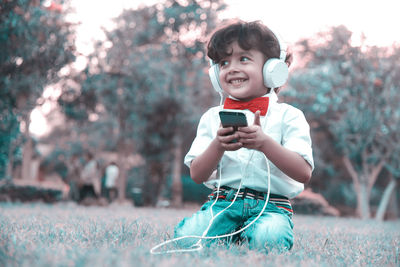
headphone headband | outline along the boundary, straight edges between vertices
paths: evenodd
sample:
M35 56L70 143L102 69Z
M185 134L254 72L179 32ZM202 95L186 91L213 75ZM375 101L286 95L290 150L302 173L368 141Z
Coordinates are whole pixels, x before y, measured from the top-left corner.
M287 54L287 45L282 39L279 34L278 34L271 29L270 30L274 35L276 38L277 39L280 50L280 54L279 59L280 59L285 62Z

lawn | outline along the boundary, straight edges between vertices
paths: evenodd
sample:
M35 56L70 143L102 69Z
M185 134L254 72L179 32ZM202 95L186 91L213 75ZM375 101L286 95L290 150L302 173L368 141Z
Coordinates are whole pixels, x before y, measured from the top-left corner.
M216 246L196 252L159 255L153 255L149 252L151 248L161 242L170 238L173 233L173 228L182 218L191 214L198 207L179 209L136 208L129 205L101 207L85 207L69 203L62 203L54 205L38 204L16 204L0 203L0 266L171 266L178 267L185 266L308 266L400 266L400 221L379 222L358 220L353 218L341 218L295 215L295 244L291 251L283 254L271 253L267 255L248 250L246 246Z

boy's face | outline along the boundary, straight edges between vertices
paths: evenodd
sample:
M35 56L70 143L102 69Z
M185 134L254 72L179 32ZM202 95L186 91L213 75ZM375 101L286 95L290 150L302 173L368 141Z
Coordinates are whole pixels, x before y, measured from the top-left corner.
M224 91L231 96L243 101L248 101L257 97L263 96L267 93L267 89L264 85L263 80L262 69L265 62L265 56L260 51L252 49L248 50L243 50L236 41L229 47L229 51L232 50L232 54L221 60L220 65L220 70L219 75L220 83Z

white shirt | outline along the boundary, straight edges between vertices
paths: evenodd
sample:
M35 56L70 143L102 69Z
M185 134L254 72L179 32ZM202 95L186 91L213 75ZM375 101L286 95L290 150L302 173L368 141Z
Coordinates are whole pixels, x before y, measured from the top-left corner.
M310 128L302 111L290 105L277 102L278 98L275 92L267 95L270 98L268 111L265 117L261 117L261 123L263 131L284 147L301 155L310 165L314 170L310 133ZM263 192L267 192L267 184L268 170L264 154L259 151L243 148L236 151L226 151L218 165L219 171L214 179L210 179L203 184L212 188L217 187L219 179L219 173L221 173L221 182L220 186L228 186L234 188L239 188L241 178L243 179L241 188L248 188ZM206 113L202 115L199 123L196 136L189 151L185 157L184 162L189 168L193 159L204 152L216 136L217 131L220 125L219 111L223 108L220 106L210 108ZM281 171L273 164L269 161L270 169L271 187L269 192L292 198L304 190L304 184L300 183L289 177ZM255 114L248 110L244 110L249 125L253 123Z
M118 177L119 173L119 170L117 166L112 164L113 165L110 165L106 168L105 173L106 174L105 185L106 188L111 188L116 187L116 181Z
M83 182L83 184L90 185L95 184L98 179L98 177L97 162L93 159L89 161L84 167L81 174L81 178Z

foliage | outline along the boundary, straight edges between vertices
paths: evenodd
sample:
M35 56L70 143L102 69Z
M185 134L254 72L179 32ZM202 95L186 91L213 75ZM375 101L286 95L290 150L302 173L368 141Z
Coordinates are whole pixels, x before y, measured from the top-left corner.
M43 1L25 0L13 1L5 1L0 9L1 15L0 55L1 73L0 83L2 90L2 99L8 100L9 107L14 108L32 110L36 105L36 101L41 95L44 86L56 78L59 70L74 59L74 51L73 40L71 34L71 25L64 23L62 14L56 13L45 9L41 2Z
M8 163L11 146L15 139L17 139L19 135L19 126L18 121L16 116L13 112L9 110L9 107L5 107L4 103L5 102L1 101L0 106L0 119L1 123L0 124L0 179L6 176L6 167Z
M69 118L86 123L93 113L99 120L115 122L107 138L116 145L113 150L117 151L120 157L118 166L122 166L122 177L130 167L123 161L129 154L140 153L145 159L147 168L144 189L151 199L146 199L146 204L154 204L166 180L166 176L170 171L170 162L165 159L172 158L171 151L176 144L176 140L183 136L187 127L197 120L200 108L200 97L207 95L203 89L207 81L203 72L205 66L203 44L205 36L215 27L217 10L224 7L221 1L190 0L184 3L180 1L168 0L162 3L133 10L125 10L119 17L115 18L115 29L105 30L106 40L98 43L94 54L90 56L88 68L74 78L79 88L69 88L60 96L59 103Z
M68 173L68 168L66 163L69 155L67 151L59 147L57 147L46 157L45 157L41 164L41 168L47 172L45 173L56 173L65 181L67 178Z
M117 206L89 208L67 204L47 205L39 204L11 204L1 203L0 208L0 263L3 266L117 266L224 266L228 262L230 266L270 266L295 266L299 265L316 266L398 266L400 261L399 241L399 221L383 222L372 222L349 218L335 218L295 215L294 220L295 245L290 252L282 254L272 252L267 255L249 250L246 244L240 245L218 245L207 247L196 253L153 255L149 253L150 248L172 237L174 226L183 218L189 216L194 212L194 208L177 210L171 209L133 208L129 206Z
M396 65L400 55L400 47L384 48L352 45L352 33L343 26L339 26L321 34L315 40L304 40L299 42L300 52L305 61L305 68L297 70L292 76L290 86L295 89L287 91L287 95L294 98L297 105L306 112L314 127L319 130L325 132L326 141L331 144L342 158L347 170L353 179L353 183L358 196L358 209L360 216L369 217L369 200L371 191L382 168L393 156L398 157L394 151L400 137L400 101L397 91L400 86L400 72Z
M385 161L385 168L391 173L393 178L399 180L400 178L400 148L397 144L399 143L394 143L395 148L394 152L390 155L389 159L386 163Z
M0 108L1 124L0 128L2 135L0 145L3 159L3 153L9 154L9 150L22 144L13 144L19 132L19 122L27 134L29 125L29 113L40 103L38 101L46 85L59 79L58 73L61 68L74 60L74 39L72 33L72 25L65 22L64 14L44 7L41 0L9 0L2 2L0 10L0 95L2 101ZM0 169L4 168L4 158L0 165ZM26 134L25 139L29 138Z

